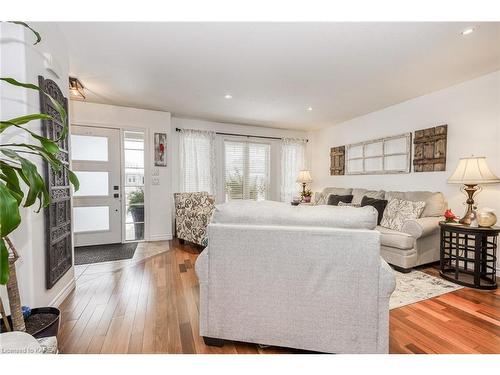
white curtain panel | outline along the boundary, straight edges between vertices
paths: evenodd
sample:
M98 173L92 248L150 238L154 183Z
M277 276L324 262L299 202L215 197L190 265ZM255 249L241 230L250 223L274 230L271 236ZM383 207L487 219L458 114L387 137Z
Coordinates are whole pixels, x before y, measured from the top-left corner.
M294 138L283 138L281 145L281 192L280 197L282 202L290 202L294 196L298 195L300 191L300 186L296 181L299 175L299 171L305 169L306 165L306 140Z
M180 192L198 192L205 191L211 194L216 194L216 151L215 132L186 129L181 129L179 136L180 183Z

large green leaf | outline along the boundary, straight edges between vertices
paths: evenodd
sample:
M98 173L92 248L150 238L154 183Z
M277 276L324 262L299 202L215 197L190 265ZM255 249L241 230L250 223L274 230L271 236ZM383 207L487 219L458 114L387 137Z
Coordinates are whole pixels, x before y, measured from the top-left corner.
M45 152L52 154L56 154L60 151L59 147L56 142L53 141L49 139L39 135L29 130L22 127L23 126L17 126L16 124L16 127L21 129L27 132L34 138L38 140L41 144Z
M18 202L18 205L21 205L24 194L20 186L19 179L16 170L18 169L14 167L2 162L0 165L0 171L3 173L0 173L0 178L5 182L7 187L11 192L11 194L15 197Z
M70 170L69 168L65 167L65 168L67 171L69 180L74 187L75 191L78 191L80 186L80 185L79 181L75 173Z
M34 113L34 114L16 117L17 118L12 118L9 120L4 121L0 121L0 133L9 127L9 126L22 125L26 124L31 121L38 120L51 120L55 119L51 116L43 113Z
M63 125L63 130L57 140L61 140L67 136L68 130L67 114L63 106L56 100L52 96L45 92L39 87L33 84L27 83L22 83L12 78L8 77L0 77L0 80L4 81L11 84L15 86L21 87L38 91L45 95L51 102L61 117L61 121Z
M8 259L9 257L9 253L4 241L3 238L0 238L0 285L4 285L7 284L9 277L9 263Z
M25 158L21 157L16 151L4 149L0 149L3 154L17 161L21 164L20 175L23 180L29 188L24 205L24 207L28 207L32 205L39 199L40 205L37 211L39 211L41 207L46 207L50 202L50 197L42 177L38 172L35 164Z
M3 182L0 182L0 203L1 201L0 210L0 237L5 237L20 225L21 220L18 203L16 198L12 195L10 191Z
M23 26L28 29L35 35L36 39L34 45L39 44L37 43L41 42L41 38L40 34L26 23L21 21L8 21L11 23Z
M16 143L14 144L8 144L11 148L10 150L19 153L23 153L33 154L41 157L50 164L52 168L56 171L60 171L62 167L62 162L56 157L58 156L51 152L47 152L46 148L30 144L20 143ZM31 151L28 151L22 149L27 149ZM59 151L57 144L57 151ZM15 147L17 149L14 149L11 147Z

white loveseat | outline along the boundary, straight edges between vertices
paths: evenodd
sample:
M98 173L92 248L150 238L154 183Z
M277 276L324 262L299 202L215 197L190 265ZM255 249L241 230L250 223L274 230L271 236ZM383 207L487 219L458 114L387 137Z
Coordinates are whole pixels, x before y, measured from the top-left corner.
M438 192L416 191L401 192L393 191L379 191L355 188L346 188L326 187L322 192L315 195L314 202L320 205L327 204L329 194L342 195L353 195L353 203L361 203L363 196L367 196L380 199L390 200L395 198L413 201L425 201L425 206L420 218L406 221L401 231L394 230L380 226L375 227L381 234L381 247L380 251L383 258L400 272L409 272L413 267L433 262L439 261L439 244L440 238L439 221L444 220L443 215L447 207L447 203L442 193Z
M361 209L329 206L320 207L308 206L293 207L289 204L274 202L255 202L241 201L216 206L208 231L208 246L197 259L196 270L200 285L200 333L209 345L222 345L223 339L333 353L388 353L388 334L389 298L395 287L394 273L380 255L380 233L375 230L377 213L372 206Z

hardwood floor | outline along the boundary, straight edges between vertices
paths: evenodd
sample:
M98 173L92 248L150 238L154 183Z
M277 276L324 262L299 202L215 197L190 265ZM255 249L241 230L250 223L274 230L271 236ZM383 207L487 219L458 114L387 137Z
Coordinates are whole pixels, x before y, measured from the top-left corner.
M122 264L118 267L112 264L99 264L77 268L77 286L61 306L62 322L59 337L61 353L223 353L234 354L303 353L296 350L235 342L226 342L223 348L206 346L198 333L198 308L199 294L196 275L193 268L199 249L186 245L179 245L176 240L162 243L146 244L141 246L160 246L169 250L145 259ZM500 353L500 291L478 291L465 288L432 299L395 309L390 311L390 353ZM429 267L422 270L431 274L437 274L437 269Z

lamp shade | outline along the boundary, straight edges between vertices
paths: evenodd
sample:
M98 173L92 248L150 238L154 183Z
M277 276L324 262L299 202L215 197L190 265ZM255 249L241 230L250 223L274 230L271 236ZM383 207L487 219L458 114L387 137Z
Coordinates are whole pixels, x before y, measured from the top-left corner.
M308 183L312 182L312 180L311 175L309 170L301 170L297 179L298 184L299 183Z
M452 183L470 185L499 183L500 179L490 170L486 162L486 157L470 157L468 158L461 158L455 171L448 179L448 183Z

